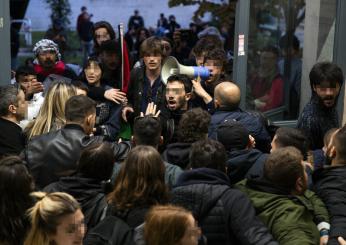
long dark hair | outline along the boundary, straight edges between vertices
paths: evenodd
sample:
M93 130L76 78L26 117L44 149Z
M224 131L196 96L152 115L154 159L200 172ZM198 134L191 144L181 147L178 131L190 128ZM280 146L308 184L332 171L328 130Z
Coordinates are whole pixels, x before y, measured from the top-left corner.
M0 243L2 242L12 244L22 244L29 224L29 222L25 215L27 209L33 205L33 201L29 194L34 190L34 183L32 178L22 161L18 156L8 156L0 160L0 191L1 195L0 202Z
M145 206L165 203L168 199L168 191L164 181L165 171L165 167L160 155L154 147L141 145L136 147L130 151L124 163L116 180L113 192L108 196L111 203L117 210L121 211L131 209L135 207Z
M108 30L107 31L110 37L110 40L114 40L116 37L115 31L114 30L110 23L106 21L101 21L94 23L93 28L93 34L94 48L96 52L99 48L99 44L97 42L96 38L95 31L100 28L104 28Z

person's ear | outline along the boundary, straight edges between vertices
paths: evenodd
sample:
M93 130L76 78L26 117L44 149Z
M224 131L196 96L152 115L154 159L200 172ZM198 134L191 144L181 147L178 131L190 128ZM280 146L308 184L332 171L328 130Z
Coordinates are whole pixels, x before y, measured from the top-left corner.
M15 114L16 114L17 108L15 105L11 104L10 106L9 104L8 110L10 113Z
M186 93L185 96L186 101L189 101L191 98L191 91L190 93Z
M215 108L216 108L220 107L220 103L218 99L215 97L214 98L214 102Z
M299 177L296 181L295 187L295 191L299 194L305 193L304 192L305 190L304 177Z
M327 151L328 157L333 158L335 158L336 154L336 150L335 146L331 146L329 150Z
M313 91L316 92L316 88L317 89L315 84L313 84L312 88L313 86Z
M93 121L93 114L91 114L87 116L87 121L86 119L87 125L92 125Z
M163 145L164 141L164 137L162 136L160 136L159 143L159 145Z

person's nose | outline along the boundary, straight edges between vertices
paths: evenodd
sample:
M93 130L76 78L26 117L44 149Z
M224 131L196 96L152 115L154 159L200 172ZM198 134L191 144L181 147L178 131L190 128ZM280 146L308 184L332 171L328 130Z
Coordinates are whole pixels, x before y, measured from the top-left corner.
M326 95L329 96L334 94L334 89L332 88L327 88L326 91Z

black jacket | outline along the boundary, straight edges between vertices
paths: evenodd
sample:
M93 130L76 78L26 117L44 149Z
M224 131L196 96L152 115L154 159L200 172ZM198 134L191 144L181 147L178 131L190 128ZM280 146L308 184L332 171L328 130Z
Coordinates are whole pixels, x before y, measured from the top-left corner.
M162 134L164 141L164 145L178 142L178 128L179 122L182 116L187 110L175 110L173 111L168 108L166 104L160 109L160 118L162 129Z
M17 155L24 149L25 143L25 138L22 131L21 127L15 123L11 121L1 118L0 119L0 126L1 130L0 135L0 158L1 156L10 155Z
M132 209L124 210L117 210L115 206L111 204L109 204L107 210L107 216L115 216L121 219L133 229L134 229L144 223L145 217L150 208L150 205L146 205L134 207L130 208Z
M263 169L265 161L268 155L256 149L245 149L243 150L238 150L232 151L228 153L227 168L227 173L230 179L231 184L234 184L246 178L251 177L263 177Z
M243 193L238 190L230 188L228 176L220 171L206 168L202 168L189 171L183 173L178 180L177 187L173 189L172 198L172 203L182 206L192 211L200 226L201 226L202 232L207 238L208 245L237 244L277 244L262 222L256 216L255 211L249 199Z
M189 156L192 143L184 143L176 142L178 143L173 143L168 145L165 151L163 152L162 157L164 160L174 165L176 165L180 167L184 170L188 166L189 162Z
M91 136L86 135L82 127L76 124L68 124L62 129L42 135L36 137L29 141L22 155L25 160L26 160L28 168L35 180L36 187L40 189L53 182L58 181L60 177L67 176L76 170L77 162L80 156L81 151L86 147L94 143L101 143L104 139L103 137ZM117 161L123 161L131 147L127 142L122 142L118 144L114 143L111 144Z
M86 245L134 245L133 235L133 231L125 222L118 218L114 216L109 216L100 222L96 227L89 231L84 240L83 244Z
M82 210L88 230L92 228L98 224L101 218L104 213L107 203L104 189L101 181L94 179L84 177L80 175L74 175L76 176L64 177L60 178L60 180L49 185L45 187L43 191L50 193L53 192L65 192L71 195L78 201L81 206Z
M133 107L134 111L134 116L136 116L140 115L141 110L141 106L142 100L148 99L143 97L144 82L145 70L145 66L143 66L138 68L134 68L131 72L130 77L130 81L127 96L129 104ZM157 106L157 108L162 108L164 104L165 100L165 86L161 81L161 84L157 91L156 100L157 101L153 101Z
M308 138L310 142L310 146L312 150L318 149L322 149L324 145L323 138L326 132L331 129L339 127L339 121L337 112L336 107L328 108L321 104L320 100L316 94L314 92L310 100L305 106L298 120L297 124L297 128L302 129Z
M313 178L314 188L316 193L322 200L325 204L328 210L330 217L330 222L331 226L328 245L338 245L337 236L346 237L346 174L346 166L339 166L337 167L330 167L316 170L313 174Z

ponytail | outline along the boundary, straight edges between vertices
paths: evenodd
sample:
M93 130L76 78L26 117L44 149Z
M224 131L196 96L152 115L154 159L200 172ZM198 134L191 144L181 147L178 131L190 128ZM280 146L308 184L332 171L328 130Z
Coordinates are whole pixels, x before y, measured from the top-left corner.
M62 216L72 214L77 211L80 207L77 201L70 195L62 192L58 192L47 194L43 192L35 192L31 194L31 195L38 200L32 208L28 210L28 214L31 220L31 228L25 241L23 245L49 245L50 241L50 236L55 234L59 221Z

